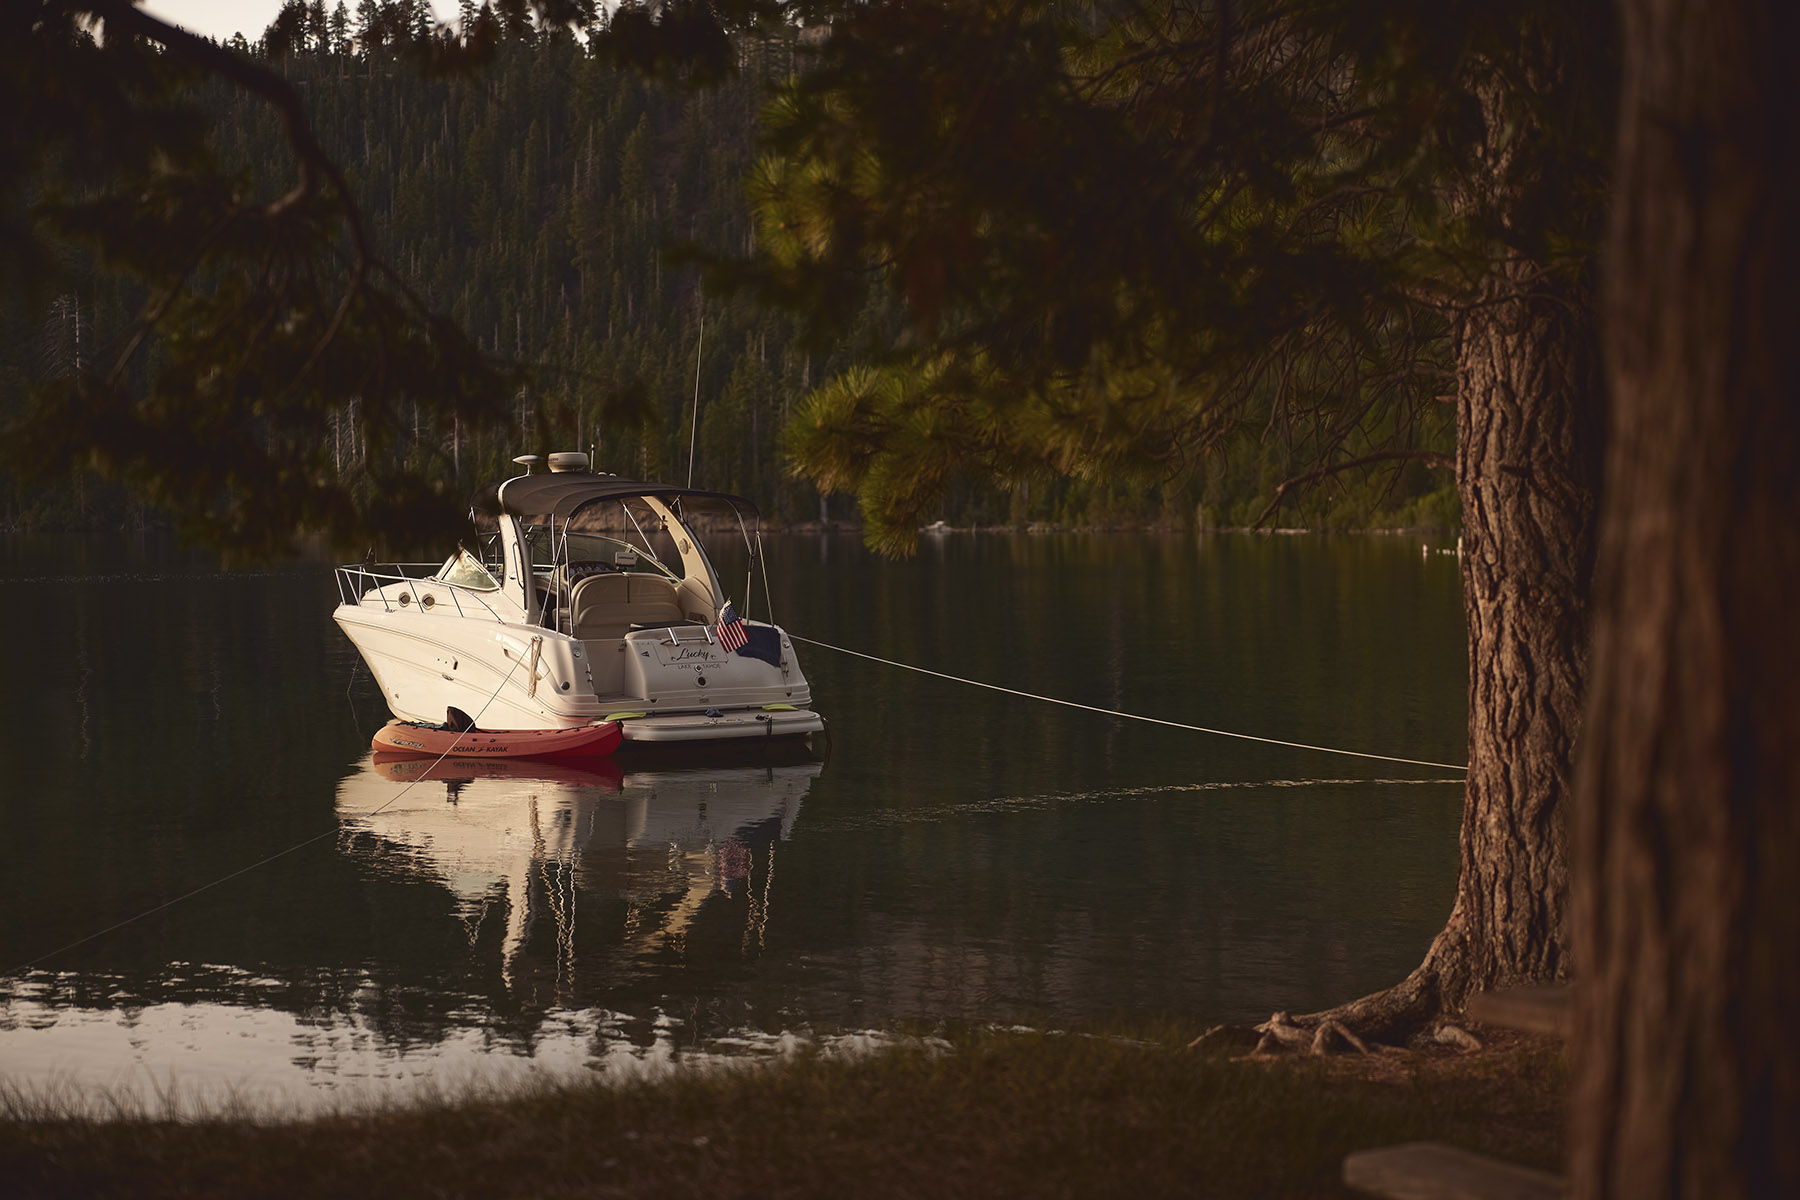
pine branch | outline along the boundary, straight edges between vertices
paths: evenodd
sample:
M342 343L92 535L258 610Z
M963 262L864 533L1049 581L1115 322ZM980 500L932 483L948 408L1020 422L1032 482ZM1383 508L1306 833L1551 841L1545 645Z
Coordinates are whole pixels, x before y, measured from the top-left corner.
M1421 461L1435 469L1455 470L1454 460L1439 452L1414 449L1383 451L1340 462L1327 464L1290 478L1278 485L1271 500L1253 524L1252 528L1260 528L1279 508L1286 493L1292 488L1299 487L1336 474L1381 462L1396 461Z
M281 114L285 136L296 157L298 176L294 189L265 208L265 216L276 217L304 201L316 190L316 174L326 178L344 212L345 220L360 262L375 260L366 225L338 166L318 142L299 96L282 76L207 40L161 20L123 0L90 0L68 8L100 18L108 28L155 42L177 58L209 74L216 75L264 99Z

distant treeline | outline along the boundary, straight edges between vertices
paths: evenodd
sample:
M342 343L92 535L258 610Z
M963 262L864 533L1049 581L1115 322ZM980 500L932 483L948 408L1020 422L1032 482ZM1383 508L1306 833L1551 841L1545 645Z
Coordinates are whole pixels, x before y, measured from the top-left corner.
M791 32L738 43L738 74L710 91L667 87L593 56L568 33L543 34L505 5L496 16L465 11L464 21L494 20L495 61L475 73L428 76L397 48L430 34L422 5L364 3L355 11L316 5L238 51L275 59L308 103L320 140L344 167L384 256L433 307L449 312L490 354L531 368L504 425L458 431L449 445L415 445L417 458L464 492L509 472L514 454L576 448L594 451L599 470L685 482L692 434L694 483L752 496L776 522L816 521L827 511L816 489L783 470L779 436L798 398L850 365L846 350L803 346L796 318L744 295L709 295L683 246L739 257L754 251L754 228L740 184L757 153L758 109L802 53ZM1290 472L1279 442L1248 429L1233 451L1210 460L1197 474L1157 487L1042 481L1002 494L975 485L951 490L942 517L952 525L1246 525ZM0 309L0 419L15 410L33 381L115 356L146 297L132 281L72 257L61 294L33 312L12 301ZM1276 524L1343 528L1457 523L1455 490L1446 477L1414 464L1401 471L1335 476L1285 506ZM0 475L0 527L113 528L157 522L118 487L89 480L44 493ZM217 83L202 93L220 160L279 180L291 161L276 114L260 100ZM360 452L348 421L332 434L334 452L347 464ZM862 335L894 325L893 314L872 307L854 320ZM855 519L853 501L831 498L831 519ZM1455 435L1448 412L1438 436L1447 453Z

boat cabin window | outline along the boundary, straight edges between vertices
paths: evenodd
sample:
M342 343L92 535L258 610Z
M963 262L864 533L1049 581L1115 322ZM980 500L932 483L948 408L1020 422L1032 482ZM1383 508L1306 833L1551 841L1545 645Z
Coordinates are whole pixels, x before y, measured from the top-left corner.
M572 567L588 566L603 570L656 573L678 581L682 577L671 570L645 548L620 539L599 534L571 532L565 534L548 526L531 526L525 531L533 568L540 574L565 563Z
M459 547L458 552L447 561L434 578L441 582L474 590L485 591L498 590L500 583L485 566L465 549Z
M497 528L479 532L480 561L492 578L503 583L506 578L505 552L501 535Z

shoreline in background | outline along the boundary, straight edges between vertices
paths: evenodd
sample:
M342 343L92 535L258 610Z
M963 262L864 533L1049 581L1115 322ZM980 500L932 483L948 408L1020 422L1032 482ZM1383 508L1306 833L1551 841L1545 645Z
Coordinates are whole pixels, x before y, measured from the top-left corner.
M920 537L959 534L1047 536L1074 534L1240 534L1275 537L1310 536L1355 536L1410 537L1453 542L1460 538L1460 527L1433 525L1364 528L1223 526L1162 523L1071 525L1037 522L1022 526L1008 524L959 526L941 522L919 528ZM42 536L75 535L116 536L150 534L179 537L178 530L166 522L147 522L129 526L12 525L0 521L0 536ZM764 523L761 532L770 534L833 535L861 535L863 526L853 521ZM337 561L339 556L310 534L295 538L293 549L297 556Z

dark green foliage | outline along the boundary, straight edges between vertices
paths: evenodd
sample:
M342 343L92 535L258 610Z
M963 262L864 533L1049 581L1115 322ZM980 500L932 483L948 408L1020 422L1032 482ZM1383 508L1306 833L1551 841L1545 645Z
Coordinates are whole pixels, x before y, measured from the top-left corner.
M791 347L792 321L701 294L697 273L665 262L665 248L680 239L747 250L750 236L737 182L750 158L755 113L768 78L786 74L791 52L777 41L743 49L744 76L715 94L670 93L591 56L569 34L517 26L506 34L490 9L471 10L472 27L497 30L489 41L407 33L411 9L368 3L348 43L296 6L277 24L280 80L301 96L323 152L343 168L371 244L370 283L347 302L329 284L356 270L354 246L330 245L332 206L316 196L274 218L240 196L289 185L283 114L233 82L182 76L166 89L182 112L192 170L175 178L123 176L116 157L102 156L77 209L19 196L18 222L59 247L97 245L101 259L74 257L58 275L34 267L40 294L3 315L1 416L16 415L21 384L36 384L27 440L16 439L5 521L112 519L85 483L81 517L50 483L68 468L93 465L214 540L271 547L300 528L325 528L347 541L366 529L407 540L458 518L474 485L507 470L514 453L597 444L603 470L684 476L702 322L701 405L728 404L732 422L710 421L697 479L754 494L777 514L816 512L812 490L778 475L772 447L789 401L825 363ZM161 283L189 280L120 372L111 370ZM231 267L183 274L185 249L211 235ZM241 370L208 371L229 346L245 357ZM472 75L460 59L486 45L492 64ZM274 314L284 345L257 343ZM42 80L24 79L20 89L44 105ZM328 351L307 367L310 351L329 329ZM222 237L209 232L236 203Z
M347 542L381 530L417 536L442 530L449 512L441 483L393 453L405 415L424 412L433 423L478 422L497 409L508 384L451 322L434 312L378 257L369 231L333 160L320 149L292 87L266 68L150 20L124 3L96 3L85 10L105 22L102 41L61 6L12 0L0 9L10 113L6 196L9 291L29 314L45 292L63 290L79 327L85 297L124 277L138 286L113 293L137 311L89 323L88 347L47 372L22 411L9 414L6 454L26 486L84 469L126 484L199 537L257 554L278 550L299 530L320 530ZM257 173L221 160L206 134L205 80L224 78L275 127L269 146L283 170ZM338 470L326 432L344 422L364 450L355 470ZM296 6L284 18L285 38L311 36ZM73 247L85 252L101 273L56 261Z
M801 37L783 18L812 12L754 1L616 15L580 44L559 21L592 21L575 6L464 6L461 37L431 26L420 3L289 6L248 62L304 103L306 132L348 187L318 167L291 204L300 154L286 109L230 74L124 38L100 48L58 6L8 0L7 101L26 118L8 127L0 201L0 418L18 426L0 488L0 522L143 521L148 501L212 540L274 548L299 528L412 538L458 518L466 493L520 452L595 446L601 469L684 478L698 384L697 481L753 495L779 520L816 516L817 493L783 469L783 443L822 487L860 492L875 535L902 548L916 523L1255 521L1275 486L1310 466L1398 445L1441 454L1451 442L1444 370L1443 317L1406 298L1421 273L1401 251L1418 240L1394 213L1400 182L1373 198L1334 187L1340 169L1293 169L1317 114L1284 107L1281 79L1247 89L1231 140L1209 139L1206 77L1193 46L1133 42L1096 9L862 8L838 15L829 38ZM1427 473L1389 469L1286 509L1289 523L1388 524L1441 485ZM1196 194L1195 137L1242 182ZM838 425L859 378L847 369L880 372L885 401ZM693 81L725 76L711 91L669 90L615 64L621 59ZM757 163L758 111L792 77L770 114L772 156ZM92 78L75 105L61 81Z
M810 403L789 447L799 467L824 485L859 490L874 541L902 553L955 474L973 472L1005 484L1035 471L1183 486L1209 456L1258 436L1281 445L1285 477L1319 476L1342 463L1407 456L1448 466L1448 423L1433 412L1451 384L1456 316L1537 270L1579 276L1590 271L1603 203L1613 36L1601 5L1291 2L1142 6L928 3L844 6L811 64L770 112L771 148L749 185L761 228L758 259L739 278L829 327L873 288L903 301L911 339L884 360L891 387L857 377Z

